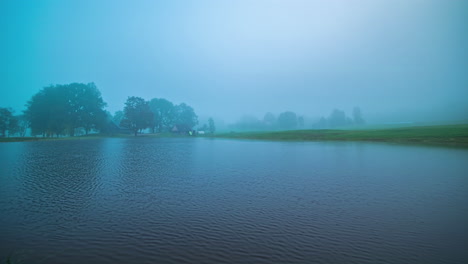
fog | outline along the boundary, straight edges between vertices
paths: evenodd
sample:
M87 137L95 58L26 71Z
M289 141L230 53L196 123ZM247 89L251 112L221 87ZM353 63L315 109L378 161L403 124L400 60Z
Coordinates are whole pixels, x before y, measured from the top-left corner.
M404 0L246 1L1 1L1 87L0 107L12 107L17 113L25 109L24 104L40 89L51 84L84 83L94 82L101 92L111 114L122 109L128 96L139 96L148 100L152 98L165 98L176 103L185 102L193 107L202 121L213 116L217 122L233 123L247 114L262 118L267 111L276 114L289 110L313 120L329 115L333 109L341 109L350 115L354 106L360 107L368 123L464 121L468 117L468 1Z

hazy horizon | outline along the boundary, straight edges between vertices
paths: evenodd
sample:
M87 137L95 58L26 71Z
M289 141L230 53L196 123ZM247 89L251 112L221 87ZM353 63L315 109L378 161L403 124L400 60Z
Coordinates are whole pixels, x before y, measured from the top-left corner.
M468 1L419 0L375 1L270 1L255 1L33 1L1 1L2 62L0 67L3 83L0 107L11 107L18 112L24 109L24 104L40 89L51 84L85 83L94 82L100 91L110 113L121 110L128 96L139 96L149 100L153 98L165 98L175 103L186 103L192 106L201 118L211 117L231 123L246 115L254 115L261 119L266 112L280 113L288 110L312 118L329 115L334 108L343 109L349 116L354 106L361 107L365 119L372 121L441 121L468 120L468 23Z

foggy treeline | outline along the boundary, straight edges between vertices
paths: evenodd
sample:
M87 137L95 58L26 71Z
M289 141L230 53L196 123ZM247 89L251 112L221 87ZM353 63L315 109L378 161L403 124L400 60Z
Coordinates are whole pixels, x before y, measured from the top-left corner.
M261 120L254 116L244 116L237 122L228 126L228 129L233 130L242 130L246 131L251 130L282 130L305 129L318 129L337 128L341 128L361 126L365 124L365 122L360 107L354 107L351 117L346 115L346 113L342 110L334 109L328 117L322 117L318 120L310 120L303 116L299 115L291 111L286 111L281 113L277 116L270 112L267 112Z
M154 98L149 101L145 101L143 98L131 96L127 99L123 111L117 111L112 118L112 124L118 124L125 128L131 129L134 134L145 129L149 128L153 133L158 132L167 132L171 131L178 132L189 132L194 126L198 124L198 117L192 107L184 103L177 105L163 98Z
M101 130L105 128L106 118L106 112L103 110L106 104L103 100L99 91L93 83L87 84L72 83L67 85L58 85L45 87L33 96L26 104L27 109L24 112L25 119L29 122L32 135L52 136L67 135L74 136L78 129L83 129L86 135L93 129Z
M14 114L14 110L10 108L9 108L0 107L0 136L4 137L7 136L7 132L8 130L8 135L14 135L25 136L26 130L28 126L25 118L24 115L19 115L15 116Z
M9 108L0 108L0 130L1 136L25 136L29 127L32 136L40 135L44 137L61 136L73 136L79 134L87 134L91 131L109 134L116 133L137 133L149 127L153 132L165 132L176 126L178 132L184 132L192 129L198 122L198 118L192 107L184 103L176 105L165 99L154 99L147 101L142 98L133 96L127 98L123 111L117 111L114 116L105 110L106 104L94 83L84 84L78 83L63 85L53 85L43 88L28 101L24 113L19 115L14 115L14 111Z
M184 103L175 104L165 98L154 98L148 101L140 97L129 96L122 110L116 111L113 115L105 110L106 104L103 99L100 92L94 83L73 83L64 85L52 85L44 88L32 96L31 100L26 103L26 109L23 113L17 116L11 108L0 108L0 130L1 136L25 136L29 127L31 136L40 136L44 137L86 135L92 131L107 134L131 133L135 135L143 131L154 133L174 132L181 133L187 133L199 124L197 115L192 107ZM360 107L354 107L351 116L347 116L345 112L335 108L329 116L313 121L291 111L285 111L278 115L268 112L260 119L253 116L244 116L237 122L226 126L223 128L232 131L278 130L340 128L361 126L365 124ZM202 133L215 133L216 127L213 119L209 118L207 122L196 129Z

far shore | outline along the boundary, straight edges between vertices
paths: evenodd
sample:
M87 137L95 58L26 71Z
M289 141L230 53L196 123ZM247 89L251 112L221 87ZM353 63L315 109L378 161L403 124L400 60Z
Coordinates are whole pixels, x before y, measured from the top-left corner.
M56 141L79 140L88 140L92 139L113 138L129 138L152 137L158 138L167 137L189 137L184 135L175 135L168 133L157 133L151 134L146 133L142 134L138 134L136 137L132 134L111 134L113 135L105 134L93 134L74 136L44 137L40 136L30 137L0 137L0 143L11 142L16 142L37 141Z
M243 132L218 133L213 135L200 135L196 137L211 138L245 139L252 140L281 141L345 141L368 142L383 142L403 144L416 144L433 145L457 147L468 148L468 124L461 124L458 125L420 126L385 129L348 130L344 129L334 129L271 131ZM0 138L0 142L48 141L67 140L81 140L105 138L134 138L134 135L120 134L113 135L91 134L86 136L64 137L10 137ZM140 134L136 137L152 137L156 138L169 137L191 137L182 135L174 135L170 133L160 133L156 134Z
M257 132L244 132L236 133L234 132L214 135L214 137L220 138L243 139L259 140L282 141L346 141L369 142L384 142L404 144L415 144L434 145L458 147L468 148L468 124L461 124L459 125L420 126L385 129L346 130L331 129L317 130L301 130L279 131Z

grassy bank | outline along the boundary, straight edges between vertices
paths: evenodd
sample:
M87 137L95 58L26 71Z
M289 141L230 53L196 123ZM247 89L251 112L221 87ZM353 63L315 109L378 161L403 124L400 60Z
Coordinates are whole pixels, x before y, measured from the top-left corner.
M468 147L468 123L461 125L424 126L384 129L354 130L303 130L281 131L259 132L226 133L217 135L214 137L240 139L270 140L291 141L367 141L382 142L424 144L440 145Z
M105 136L95 135L91 135L87 136L83 136L65 137L6 137L0 138L0 143L3 142L17 142L36 141L51 141L72 140L76 140L93 139L102 138Z
M460 125L422 126L382 129L350 130L302 130L280 131L226 133L202 136L205 137L263 140L284 141L356 141L385 142L407 144L421 144L450 146L468 148L468 124ZM125 134L109 136L92 134L94 135L70 137L49 138L35 137L22 137L0 138L0 142L46 141L67 140L81 140L113 137L134 138L134 136ZM142 134L137 137L151 137L155 138L168 137L186 137L181 135L174 135L170 133L162 134Z
M76 136L70 137L72 136L58 137L40 137L42 136L36 137L0 137L0 143L5 142L15 142L36 141L49 141L72 140L85 140L89 139L112 138L135 138L134 134L116 134L112 135L102 134L90 134L88 135ZM159 133L155 134L138 134L137 138L150 137L156 138L177 137L188 137L188 136L176 134L168 133Z

